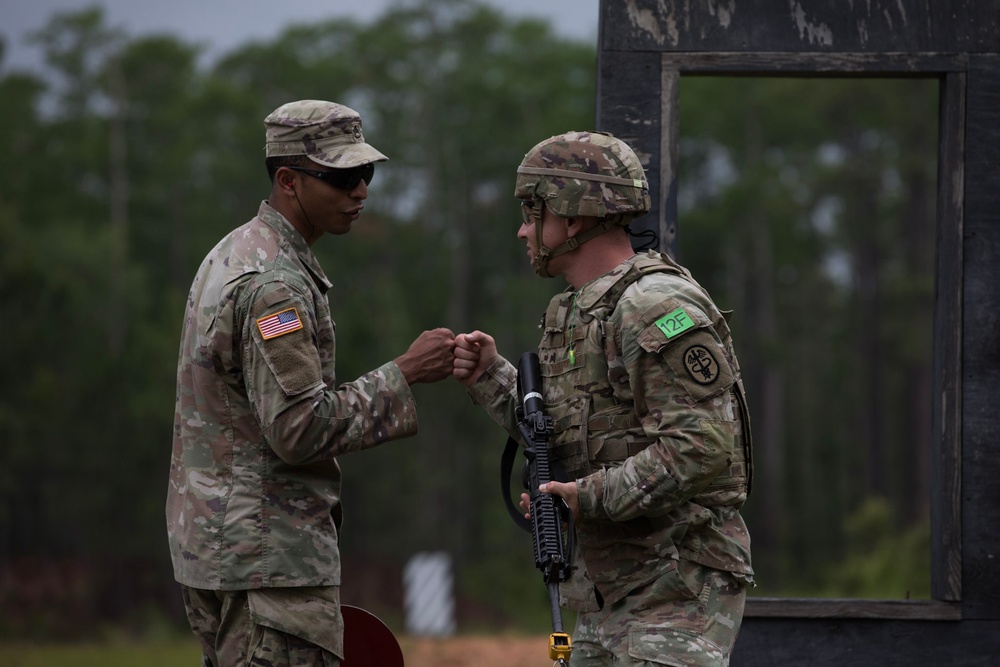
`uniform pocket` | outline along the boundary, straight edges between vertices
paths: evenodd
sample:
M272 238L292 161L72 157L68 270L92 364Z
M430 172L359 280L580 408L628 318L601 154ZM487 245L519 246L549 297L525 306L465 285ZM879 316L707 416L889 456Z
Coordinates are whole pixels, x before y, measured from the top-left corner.
M546 407L553 420L553 428L554 434L548 446L550 460L564 472L568 481L587 475L591 470L588 453L582 443L586 437L585 422L589 408L589 402L585 396L575 395L559 403Z
M338 656L343 659L343 621L339 601L339 587L308 587L306 588L256 589L247 592L250 617L255 624L268 627L298 637Z
M735 582L728 573L719 572L682 558L677 563L677 568L654 582L652 589L643 601L645 618L654 621L629 629L629 653L634 659L678 667L728 666L730 653L741 624L745 598L745 588Z
M730 387L735 381L735 376L722 343L707 316L699 310L682 306L674 300L669 300L644 314L642 322L645 327L637 337L637 342L642 349L652 354L659 354L666 361L674 375L676 383L684 389L694 403L719 394Z
M667 603L699 601L702 591L702 582L695 576L690 563L684 560L677 560L674 567L669 569L652 582L646 603L651 608ZM700 629L701 625L691 625L690 629Z
M681 628L657 626L647 626L629 630L629 654L632 658L656 664L668 665L676 667L719 667L728 664L728 656L718 645L695 632Z

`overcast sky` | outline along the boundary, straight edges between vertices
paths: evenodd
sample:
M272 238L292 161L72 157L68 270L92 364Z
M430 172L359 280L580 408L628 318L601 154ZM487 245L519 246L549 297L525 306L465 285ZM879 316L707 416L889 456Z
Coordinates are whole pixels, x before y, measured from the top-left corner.
M98 5L104 8L107 25L122 28L131 37L152 33L170 33L187 41L203 44L205 56L210 60L248 41L273 38L289 24L310 22L343 16L364 22L380 15L397 0L11 0L0 0L0 32L6 44L2 69L35 67L39 61L38 49L25 43L25 35L44 26L56 11L76 11ZM558 34L597 42L598 0L479 0L512 16L532 16L547 20Z

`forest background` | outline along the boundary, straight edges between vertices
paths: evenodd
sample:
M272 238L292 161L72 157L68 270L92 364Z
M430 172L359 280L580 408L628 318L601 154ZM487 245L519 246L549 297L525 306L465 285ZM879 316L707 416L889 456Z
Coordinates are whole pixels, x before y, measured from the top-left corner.
M338 377L346 382L401 353L422 329L489 330L509 359L537 345L539 316L561 282L535 278L515 234L521 218L513 194L514 169L529 148L550 134L595 127L596 45L558 36L544 21L509 18L472 0L397 5L367 24L343 20L294 25L274 39L237 48L210 66L199 64L199 47L170 35L132 36L110 25L99 9L55 15L36 38L46 64L45 75L0 69L0 305L5 316L0 371L0 640L66 641L113 631L135 636L184 630L183 614L166 547L164 511L181 315L190 281L203 256L225 233L252 217L269 188L263 165L263 117L282 103L299 98L335 99L362 112L367 138L392 159L378 168L364 216L350 235L318 241L314 249L335 287L328 293L338 333ZM755 490L744 511L754 540L755 595L904 598L929 596L928 459L937 87L933 80L700 79L682 81L680 223L674 253L728 310L748 389L756 446ZM530 539L505 516L497 484L504 434L471 404L457 382L415 387L422 425L417 437L340 459L345 473L344 597L402 627L404 566L415 553L445 552L453 565L459 632L548 632L548 597L531 560Z

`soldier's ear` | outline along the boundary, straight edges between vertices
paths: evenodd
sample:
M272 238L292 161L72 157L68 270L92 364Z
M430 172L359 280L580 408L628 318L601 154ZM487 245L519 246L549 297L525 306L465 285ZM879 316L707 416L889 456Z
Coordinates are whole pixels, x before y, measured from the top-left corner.
M594 219L586 216L577 216L564 219L567 226L567 233L569 237L574 237L584 232L594 225L593 223Z
M295 172L292 170L285 167L280 167L274 176L280 189L294 193L295 185Z

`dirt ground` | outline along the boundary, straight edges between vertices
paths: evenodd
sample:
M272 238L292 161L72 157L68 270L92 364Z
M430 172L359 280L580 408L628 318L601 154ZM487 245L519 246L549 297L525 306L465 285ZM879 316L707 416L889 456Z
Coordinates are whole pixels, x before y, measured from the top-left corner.
M548 657L548 635L535 637L510 636L480 637L455 637L443 639L404 637L399 640L404 655L405 667L551 667L552 662Z

